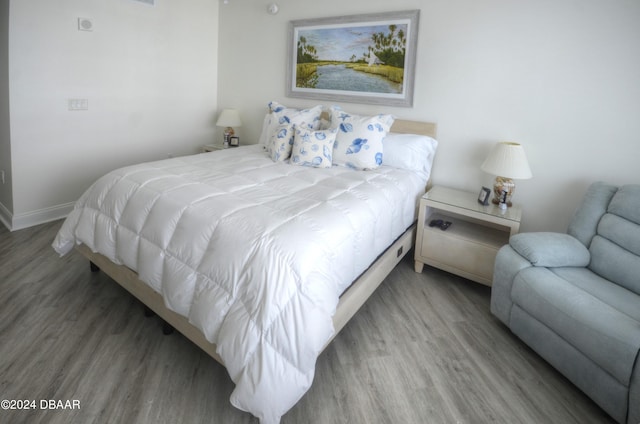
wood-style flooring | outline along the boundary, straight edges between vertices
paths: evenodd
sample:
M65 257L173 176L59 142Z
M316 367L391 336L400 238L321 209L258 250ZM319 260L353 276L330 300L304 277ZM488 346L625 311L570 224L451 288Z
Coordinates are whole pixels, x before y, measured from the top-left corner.
M224 368L179 334L163 335L158 317L145 318L141 304L102 273L91 274L88 262L75 252L61 258L50 247L61 221L11 233L1 226L0 233L0 399L36 400L37 410L0 410L0 423L258 423L257 419L233 407L228 401L233 385ZM490 288L426 266L422 274L415 274L410 253L317 360L315 382L298 404L284 416L281 423L347 423L351 424L394 423L607 423L612 421L604 412L511 333L489 313ZM79 401L80 410L40 410L40 400Z

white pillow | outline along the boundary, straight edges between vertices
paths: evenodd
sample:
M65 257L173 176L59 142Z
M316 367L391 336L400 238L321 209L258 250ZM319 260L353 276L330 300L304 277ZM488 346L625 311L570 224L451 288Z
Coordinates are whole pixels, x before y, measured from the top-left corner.
M290 124L284 124L276 127L272 134L270 136L267 150L274 162L285 161L290 157L292 149L294 134L294 125Z
M309 166L321 168L330 168L332 164L333 145L335 141L338 129L318 130L311 130L296 126L294 130L295 134L290 163L296 165Z
M384 156L383 160L383 164L387 166L418 172L424 173L429 176L438 144L437 140L427 136L422 135L389 133L383 141Z
M372 116L360 116L347 113L337 106L330 108L332 128L337 128L338 132L334 146L333 157L333 163L359 170L374 169L383 164L383 145L382 141L387 134L394 121L394 116L383 114Z
M264 117L262 131L258 142L268 146L269 138L277 126L284 124L304 124L308 129L318 130L320 123L320 116L322 112L322 106L318 105L308 109L301 110L284 106L272 100L268 105L270 112Z
M272 132L269 131L269 128L271 120L271 114L270 112L266 114L265 114L260 135L258 142L258 144L261 144L265 146L265 148L268 148L269 140L269 138Z

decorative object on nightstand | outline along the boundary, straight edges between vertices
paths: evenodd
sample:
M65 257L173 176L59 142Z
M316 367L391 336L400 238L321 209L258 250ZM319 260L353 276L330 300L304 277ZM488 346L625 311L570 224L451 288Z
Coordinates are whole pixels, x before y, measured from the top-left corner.
M223 131L224 136L223 143L224 147L229 147L231 139L235 134L233 127L238 127L242 125L242 122L238 111L234 109L224 109L221 113L217 121L216 125L221 127L225 127L224 132Z
M480 191L479 194L478 201L480 204L485 205L485 206L489 204L489 199L491 191L489 188L483 186Z
M481 170L497 176L493 187L494 197L492 201L495 204L500 204L503 199L507 206L512 206L511 200L515 190L515 184L512 179L528 179L532 177L532 173L527 160L523 147L519 143L509 142L499 142L494 147L484 162L481 166ZM506 199L503 192L506 191Z

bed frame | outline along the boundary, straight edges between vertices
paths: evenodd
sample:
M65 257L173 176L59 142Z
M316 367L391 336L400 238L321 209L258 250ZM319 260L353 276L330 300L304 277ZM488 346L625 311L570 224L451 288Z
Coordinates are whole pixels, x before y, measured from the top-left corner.
M100 269L139 300L148 308L202 349L210 356L223 365L222 359L216 352L216 345L208 341L200 330L188 322L188 319L166 308L162 296L145 283L140 280L135 272L124 266L115 264L103 255L93 252L84 245L79 245L75 248L82 254L90 260L92 272ZM414 222L392 245L388 247L364 273L360 275L342 295L333 319L334 333L330 340L325 344L324 349L354 315L381 283L412 247L415 239L416 227ZM436 123L431 123L412 121L396 120L390 130L395 133L417 134L426 135L435 138L437 127Z

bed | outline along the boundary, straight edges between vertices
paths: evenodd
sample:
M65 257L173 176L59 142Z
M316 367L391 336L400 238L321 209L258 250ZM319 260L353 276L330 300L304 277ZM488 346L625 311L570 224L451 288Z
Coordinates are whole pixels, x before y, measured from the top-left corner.
M61 256L75 248L92 263L226 368L236 386L230 400L233 405L258 417L262 423L274 423L302 397L312 383L316 358L414 244L418 200L427 187L436 146L436 124L395 119L384 139L384 154L410 170L385 164L374 169L356 170L349 166L297 166L287 161L275 161L275 151L259 144L125 167L103 176L80 198L52 245ZM414 139L428 140L429 146L415 150Z

